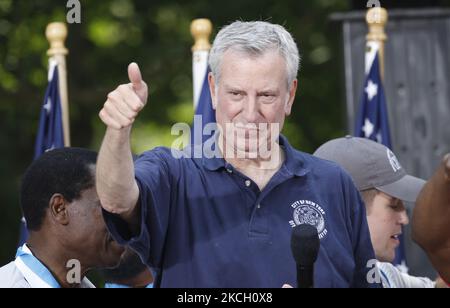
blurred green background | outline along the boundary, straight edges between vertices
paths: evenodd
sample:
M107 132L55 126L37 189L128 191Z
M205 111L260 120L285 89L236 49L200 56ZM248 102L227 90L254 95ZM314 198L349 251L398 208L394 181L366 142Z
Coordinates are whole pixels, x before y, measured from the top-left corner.
M213 37L219 28L235 20L266 20L284 25L293 35L299 45L302 58L298 90L293 112L286 125L284 132L296 148L310 153L324 141L345 134L345 105L343 89L343 68L340 25L328 20L331 13L365 7L366 1L328 0L303 1L243 0L236 1L200 0L184 1L162 0L103 0L99 1L81 1L81 24L68 25L69 34L66 45L70 52L67 59L72 145L98 150L105 128L97 116L108 93L120 84L127 82L127 65L132 61L139 63L143 76L150 88L149 102L138 118L133 131L133 150L138 153L158 145L170 145L175 138L170 135L170 127L177 122L190 122L192 117L192 69L190 22L196 18L210 18L214 27ZM18 195L21 175L32 160L40 110L47 82L47 55L48 43L45 37L45 27L51 21L65 21L67 10L65 1L0 0L0 187L1 214L0 219L0 265L9 262L14 256L18 237L20 213Z

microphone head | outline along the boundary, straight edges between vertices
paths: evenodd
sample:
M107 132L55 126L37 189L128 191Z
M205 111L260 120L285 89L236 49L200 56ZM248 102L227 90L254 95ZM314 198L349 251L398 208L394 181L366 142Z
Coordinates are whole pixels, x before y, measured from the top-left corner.
M313 265L317 258L320 246L320 242L317 230L314 226L307 224L302 224L293 228L291 240L291 247L292 253L297 265L309 266Z

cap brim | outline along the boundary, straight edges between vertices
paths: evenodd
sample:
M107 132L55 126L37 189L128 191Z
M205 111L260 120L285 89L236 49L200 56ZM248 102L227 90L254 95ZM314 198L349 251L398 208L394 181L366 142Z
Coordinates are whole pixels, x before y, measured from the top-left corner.
M416 200L419 194L426 182L419 178L408 175L406 175L398 181L386 185L375 187L379 190L394 197L404 201L409 202L415 203Z

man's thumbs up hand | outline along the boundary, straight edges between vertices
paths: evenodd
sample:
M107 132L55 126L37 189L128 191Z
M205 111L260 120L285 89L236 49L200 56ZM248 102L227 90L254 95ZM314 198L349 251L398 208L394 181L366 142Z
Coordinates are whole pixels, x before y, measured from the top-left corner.
M130 127L133 123L138 114L146 104L148 95L148 88L146 84L143 80L138 65L135 63L131 63L128 67L128 76L131 83L120 85L113 91L108 94L107 99L99 115L102 121L109 127L120 130L121 129Z

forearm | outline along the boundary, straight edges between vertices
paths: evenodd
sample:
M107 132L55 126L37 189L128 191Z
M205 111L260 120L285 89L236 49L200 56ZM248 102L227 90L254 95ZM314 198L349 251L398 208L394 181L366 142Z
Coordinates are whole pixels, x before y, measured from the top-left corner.
M125 218L129 218L134 211L139 195L139 190L134 175L134 167L132 155L130 147L130 136L131 126L126 128L116 129L108 127L98 156L96 175L96 181L98 194L103 208L109 212L123 216Z
M148 88L146 84L143 80L138 66L134 62L128 66L128 75L130 83L121 85L107 95L107 99L102 109L99 113L101 120L106 124L107 128L105 135L99 154L97 163L96 180L97 191L103 208L107 211L119 215L132 226L136 220L140 209L136 206L139 196L139 189L135 180L134 167L130 144L130 139L131 127L138 114L146 104L148 93Z

